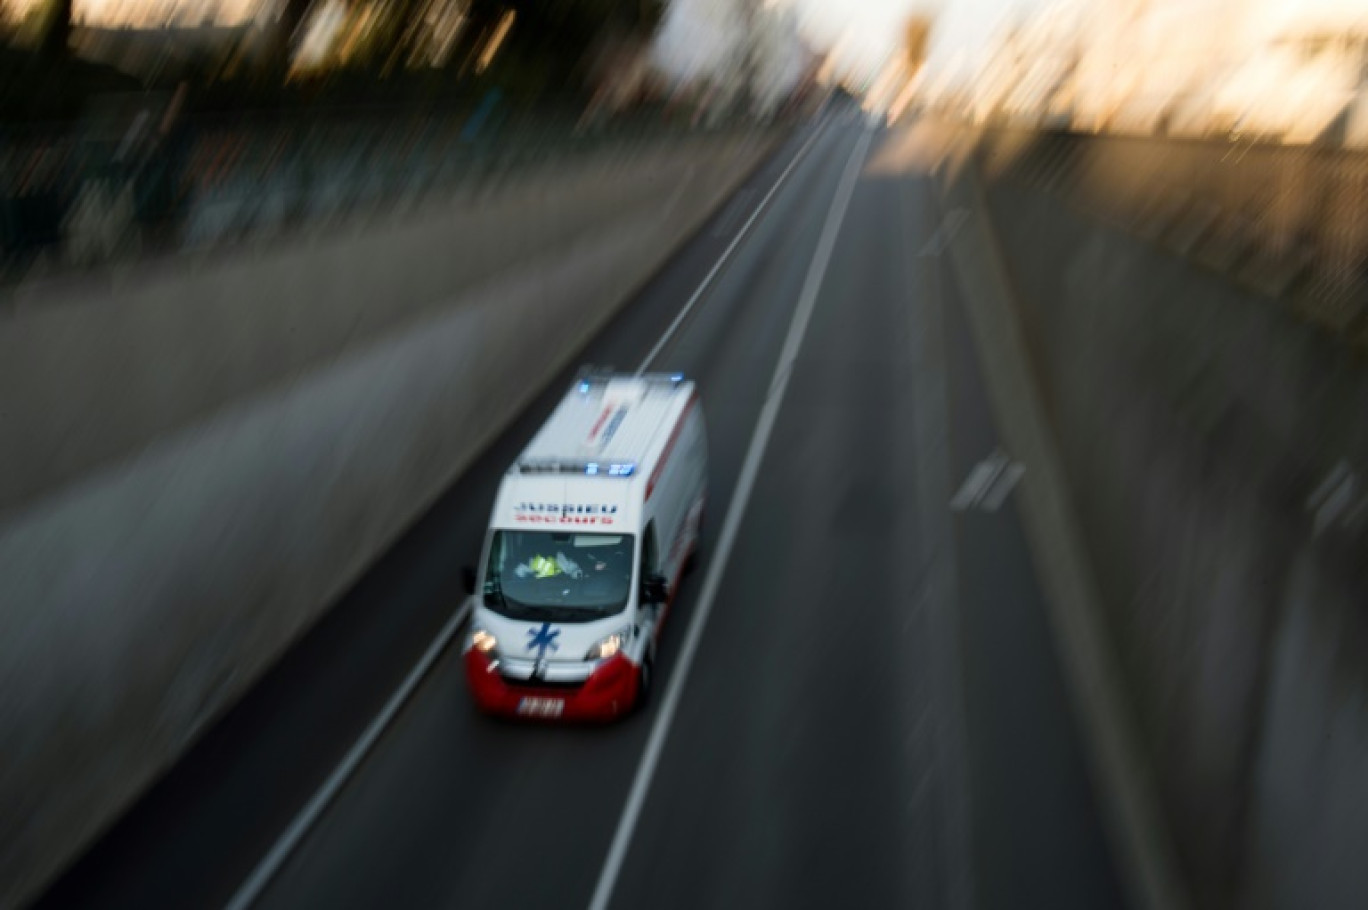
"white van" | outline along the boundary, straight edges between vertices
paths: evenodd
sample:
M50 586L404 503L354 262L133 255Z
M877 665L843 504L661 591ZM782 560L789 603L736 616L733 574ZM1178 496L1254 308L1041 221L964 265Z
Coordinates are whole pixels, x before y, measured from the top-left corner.
M501 482L479 570L466 573L471 593L476 594L464 655L467 676L476 704L486 712L558 719L610 719L638 705L649 689L657 641L676 589L697 548L705 499L707 460L705 428L695 385L678 375L582 375Z

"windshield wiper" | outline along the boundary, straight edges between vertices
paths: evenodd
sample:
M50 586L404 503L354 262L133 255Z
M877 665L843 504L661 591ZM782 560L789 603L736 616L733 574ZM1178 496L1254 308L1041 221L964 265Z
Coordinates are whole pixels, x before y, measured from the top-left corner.
M557 622L592 622L621 612L621 607L614 608L609 606L581 606L577 607L553 605L540 605L533 608L538 612L538 617Z
M550 606L537 608L538 615L551 621L562 622L585 621L581 619L588 613L595 612L585 608ZM599 618L596 614L593 618Z

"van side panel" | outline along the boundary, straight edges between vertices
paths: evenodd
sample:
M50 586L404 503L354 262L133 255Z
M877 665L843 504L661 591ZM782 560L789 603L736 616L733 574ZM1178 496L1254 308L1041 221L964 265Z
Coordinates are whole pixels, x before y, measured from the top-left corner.
M671 490L667 499L670 511L668 526L668 576L672 582L678 577L694 543L701 514L702 500L706 482L706 443L701 409L695 405L685 418L680 440L669 469Z

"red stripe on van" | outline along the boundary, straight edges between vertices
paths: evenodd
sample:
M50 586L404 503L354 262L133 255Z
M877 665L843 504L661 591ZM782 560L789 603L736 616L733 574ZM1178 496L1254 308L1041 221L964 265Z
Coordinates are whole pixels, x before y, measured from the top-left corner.
M655 469L648 482L645 499L649 500L677 441L686 420L698 400L696 391L691 396L677 421L672 433L663 450Z
M600 416L594 424L589 435L589 441L592 442L598 435L612 412L612 405L607 405L604 409Z

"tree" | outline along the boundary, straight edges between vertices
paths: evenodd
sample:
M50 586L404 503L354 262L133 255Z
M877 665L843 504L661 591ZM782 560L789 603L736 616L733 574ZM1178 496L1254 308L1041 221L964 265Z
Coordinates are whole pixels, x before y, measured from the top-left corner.
M39 33L38 44L39 54L50 59L65 58L69 52L69 43L72 25L73 0L49 0Z
M468 53L477 49L486 40L505 13L511 10L515 15L515 24L500 52L509 69L517 69L525 77L532 75L542 88L556 87L577 91L582 85L585 74L585 52L604 36L611 34L648 38L659 23L665 5L659 0L472 0L469 10Z
M284 0L277 25L277 31L281 39L288 45L296 43L300 37L297 33L305 21L313 5L314 0Z
M283 77L292 62L294 51L301 37L299 33L314 5L314 0L284 0L279 6L279 13L274 25L270 27L269 48L265 65L271 77Z
M373 49L373 59L385 73L397 67L401 67L420 26L420 19L427 10L428 0L390 0L385 6L375 30Z
M448 58L450 67L466 76L478 75L516 95L543 96L550 92L578 92L583 88L590 67L587 57L605 37L648 39L660 20L665 0L467 0L464 10L465 23ZM371 0L372 17L361 43L348 58L359 72L382 77L406 68L416 48L428 38L424 23L433 0ZM276 27L274 57L287 63L298 37L296 31L307 18L315 0L282 0ZM496 35L500 40L489 69L476 64L487 54Z

